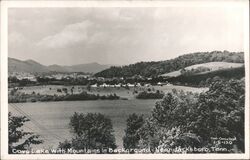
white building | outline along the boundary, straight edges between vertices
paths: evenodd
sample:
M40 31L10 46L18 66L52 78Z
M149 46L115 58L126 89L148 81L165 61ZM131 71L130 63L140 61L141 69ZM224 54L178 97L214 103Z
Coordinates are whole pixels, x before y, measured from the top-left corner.
M93 85L90 86L94 88L98 87L97 84L95 84Z
M128 83L127 82L127 86L130 87L134 87L136 85Z
M101 85L99 86L104 88L105 87L109 87L109 85L105 83L104 83Z

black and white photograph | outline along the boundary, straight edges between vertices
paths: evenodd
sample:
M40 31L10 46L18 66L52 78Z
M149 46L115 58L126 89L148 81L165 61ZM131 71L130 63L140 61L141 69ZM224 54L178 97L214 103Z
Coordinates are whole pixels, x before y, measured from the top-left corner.
M0 156L5 160L10 156L30 156L37 157L47 155L56 156L79 156L83 158L87 156L115 157L138 156L166 157L172 155L181 156L222 155L218 158L228 158L236 156L243 159L249 156L249 27L249 4L248 0L232 1L211 1L207 0L202 2L194 1L169 1L160 3L149 1L139 2L129 1L125 2L99 1L93 2L79 1L75 4L65 1L56 1L52 4L47 1L18 3L12 6L15 1L2 3L1 7L5 8L5 19L8 24L1 23L1 46L6 49L1 51L1 116L1 129L5 125L1 132L1 148L7 151Z

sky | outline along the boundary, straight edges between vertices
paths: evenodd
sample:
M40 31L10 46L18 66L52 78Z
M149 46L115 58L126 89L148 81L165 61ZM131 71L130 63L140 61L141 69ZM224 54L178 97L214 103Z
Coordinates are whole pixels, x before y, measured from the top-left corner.
M62 65L71 65L96 62L102 64L123 65L143 61L155 61L171 59L183 54L218 50L239 51L243 51L243 9L235 7L163 7L154 8L96 8L12 8L8 10L8 56L22 60L32 59L42 64L47 65L57 64Z

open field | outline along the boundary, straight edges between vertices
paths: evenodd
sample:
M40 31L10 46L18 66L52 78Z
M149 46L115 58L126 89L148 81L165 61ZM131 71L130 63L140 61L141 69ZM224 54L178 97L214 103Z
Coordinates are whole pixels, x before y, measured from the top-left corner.
M237 63L221 62L208 62L210 63L206 63L198 64L186 67L185 69L188 70L196 69L200 67L205 67L210 69L210 71L208 72L210 72L223 69L236 68L242 67L245 64L241 63ZM181 75L181 70L177 70L179 71L175 71L168 73L160 75L163 76L176 77ZM205 73L204 71L203 73Z

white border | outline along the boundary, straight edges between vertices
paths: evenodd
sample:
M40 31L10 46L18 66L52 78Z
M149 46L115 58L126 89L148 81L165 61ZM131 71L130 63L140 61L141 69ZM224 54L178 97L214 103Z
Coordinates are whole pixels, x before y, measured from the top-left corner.
M249 7L249 0L241 0L237 1L229 0L225 1L225 0L216 1L212 0L200 1L193 0L185 1L186 0L175 1L170 1L1 1L1 70L1 137L1 159L62 159L133 159L202 159L250 159L249 154ZM170 7L168 6L175 7L218 7L241 7L245 10L244 39L245 64L246 72L245 80L246 84L246 90L245 113L245 154L114 154L107 154L103 155L99 154L83 155L76 155L68 154L58 155L60 154L52 155L37 154L29 155L8 155L8 135L7 131L8 111L8 103L7 92L8 88L7 75L7 64L8 42L7 38L8 34L8 9L13 7L17 8L32 7Z

